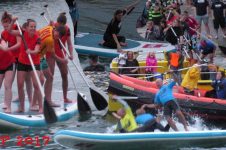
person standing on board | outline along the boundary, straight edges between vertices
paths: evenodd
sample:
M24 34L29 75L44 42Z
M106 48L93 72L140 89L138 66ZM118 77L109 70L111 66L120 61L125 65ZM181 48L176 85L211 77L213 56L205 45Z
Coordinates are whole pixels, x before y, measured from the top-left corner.
M38 34L36 30L36 23L34 20L30 19L28 19L27 22L27 28L23 33L24 38L26 43L28 47L28 49L26 49L25 45L22 41L21 43L20 52L18 62L17 82L18 88L18 92L20 104L19 107L18 112L24 112L25 110L25 105L24 100L25 102L24 85L25 79L28 73L31 73L32 83L33 83L34 91L33 97L32 101L36 98L35 95L38 97L39 113L41 113L43 112L43 108L41 96L41 92L38 86L38 83L35 77L35 75L31 65L31 63L28 57L28 54L30 54L32 58L38 76L40 76L40 58L39 54L41 41Z
M58 41L54 43L55 53L56 54L55 56L56 58L51 58L47 60L52 74L54 75L55 65L55 61L56 59L58 60L56 63L60 71L62 79L63 96L65 104L66 103L71 103L72 101L68 99L67 95L68 87L68 59L73 60L73 51L74 51L71 39L71 34L70 29L67 24L66 26L67 21L66 14L64 13L60 13L57 19L57 23L55 23L55 27L57 28L59 26L64 26L66 31L66 32L60 39L65 47L66 47L65 45L67 44L70 56L66 57L67 55L59 40Z
M4 79L4 85L5 89L4 96L4 102L5 108L4 112L7 113L11 113L11 109L12 93L12 87L13 81L15 74L15 59L11 51L7 51L8 47L5 41L1 39L0 40L0 89L1 87Z
M175 81L172 81L166 85L163 85L163 81L162 79L158 79L156 80L156 84L159 89L155 96L154 104L147 104L147 107L150 108L159 108L160 106L164 106L163 113L167 121L170 126L174 131L178 131L178 129L175 123L172 118L172 116L173 112L174 112L182 123L184 127L185 130L188 131L187 124L187 123L183 114L181 111L179 106L174 96L173 95L173 87L176 83L179 80L174 76L172 76L174 80Z
M68 3L69 8L69 12L73 22L74 32L74 37L76 37L77 33L77 29L79 17L79 13L78 8L77 0L66 0L67 5Z
M46 80L44 84L44 89L45 97L48 102L50 106L55 107L59 107L60 105L53 102L52 97L51 98L52 92L53 76L51 72L47 62L46 59L48 59L51 57L58 59L55 56L54 43L57 42L58 42L59 38L63 36L64 35L66 31L64 26L59 26L56 28L55 29L51 26L46 26L38 31L41 41L40 49L40 53L39 53L41 58L40 63L40 70L41 68L40 77L43 84L44 80L44 77ZM35 101L39 99L37 99L33 101L31 107L32 105L31 110L36 110L36 104L38 103Z
M17 28L17 26L13 24L12 25L13 19L12 15L7 13L8 12L4 12L1 19L1 22L4 29L1 33L2 43L3 41L7 43L7 45L4 49L4 52L2 48L1 51L1 57L0 61L1 65L1 80L6 79L4 80L5 92L4 96L4 101L3 110L4 108L6 113L10 113L11 111L12 90L12 84L14 80L16 71L16 67L18 60L20 44L21 44L21 38L10 33L10 30L11 28L16 30Z

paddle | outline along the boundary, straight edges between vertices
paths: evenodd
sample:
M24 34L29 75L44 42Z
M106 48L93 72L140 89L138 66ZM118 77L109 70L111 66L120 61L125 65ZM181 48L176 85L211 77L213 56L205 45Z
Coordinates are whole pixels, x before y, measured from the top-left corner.
M31 64L32 68L34 72L35 77L37 81L39 89L41 92L42 98L44 98L44 102L43 106L44 112L44 116L46 123L53 123L57 122L57 117L54 109L50 106L48 102L45 98L43 89L42 88L40 80L37 73L32 59L30 54L28 54L28 57ZM16 23L21 36L24 44L25 48L28 49L28 47L22 32L20 28L20 26L17 20L16 19Z
M87 82L85 78L74 61L72 59L71 61L76 68L78 72L79 72L86 84L89 88L91 95L91 97L95 105L98 110L104 110L108 105L108 103L106 99L99 93L93 89L91 87L88 82ZM64 45L61 40L59 40L61 45L66 52L68 56L70 56L69 52L66 49Z
M76 91L77 91L78 95L77 94L78 108L79 114L86 114L88 111L90 114L91 110L85 99L86 99L86 96L84 94L80 93L76 87L76 85L73 78L72 73L68 66L67 66L70 76L72 80L72 82ZM66 57L62 48L61 47L61 51L65 59L65 57ZM59 41L60 43L60 38Z
M91 110L88 104L85 99L86 99L86 96L84 94L80 93L76 87L72 74L69 68L70 67L67 67L71 78L72 80L73 85L77 93L78 93L77 98L77 102L79 114L87 114L87 112L91 112ZM39 14L44 17L47 23L49 23L48 19L46 17L44 11L43 13ZM63 56L65 57L65 56L64 52L61 48ZM46 6L45 4L44 8ZM48 8L48 5L47 6Z
M181 71L189 69L195 67L206 66L208 64L200 64L202 65L193 66L189 67L176 70L177 71ZM145 78L152 78L157 76L164 75L170 72L167 71L161 74L157 74L152 76L144 77Z

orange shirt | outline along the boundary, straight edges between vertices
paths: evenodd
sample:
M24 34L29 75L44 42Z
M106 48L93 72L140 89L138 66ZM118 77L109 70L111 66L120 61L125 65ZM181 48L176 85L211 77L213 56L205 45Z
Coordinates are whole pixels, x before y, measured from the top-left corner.
M24 34L24 38L26 42L28 47L30 50L34 50L36 45L41 43L40 40L38 33L36 33L33 37L29 37L28 32L25 31ZM26 52L26 49L24 44L23 41L20 48L19 61L20 63L24 64L29 65L31 64L29 60L28 55ZM32 59L35 65L39 65L40 63L40 55L38 54L31 54Z
M11 34L6 30L5 30L3 31L2 31L1 35L2 39L6 41L7 43L8 41L8 47L10 47L14 46L17 42L16 36L15 36ZM19 56L20 50L20 48L17 49L12 51L13 56L16 58L20 57ZM18 30L17 26L14 24L13 26L13 30Z

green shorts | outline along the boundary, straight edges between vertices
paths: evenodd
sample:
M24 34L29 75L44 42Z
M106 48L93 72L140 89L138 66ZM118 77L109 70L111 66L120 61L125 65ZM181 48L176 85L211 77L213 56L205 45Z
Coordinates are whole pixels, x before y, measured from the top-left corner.
M48 64L47 63L46 58L42 58L40 61L40 70L44 70L48 68Z

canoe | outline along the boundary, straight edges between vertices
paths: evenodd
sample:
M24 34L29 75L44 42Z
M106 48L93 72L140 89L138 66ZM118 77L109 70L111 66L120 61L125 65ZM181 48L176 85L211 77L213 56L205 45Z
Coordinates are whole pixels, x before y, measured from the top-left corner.
M37 112L28 110L29 103L27 101L25 105L26 107L26 111L23 113L16 113L15 111L16 109L17 111L19 103L17 100L16 102L12 102L12 110L14 110L11 114L4 113L2 109L0 109L0 126L2 130L7 130L5 129L13 130L22 129L30 127L42 127L47 126L47 124L43 115L44 114L38 114ZM57 104L61 103L61 107L58 107L54 108L57 116L58 122L60 122L68 120L74 116L78 113L77 106L77 102L72 103L68 104L63 104L63 100L62 102L56 102ZM1 107L4 105L2 104L0 106Z
M59 130L54 136L54 141L62 146L69 148L76 149L90 149L94 150L103 149L113 150L134 149L173 149L173 150L184 147L207 147L205 148L212 147L218 147L222 146L226 144L226 130L201 131L179 132L156 132L134 133L125 133L121 134L117 133L91 133L78 131L66 130Z
M113 73L110 73L110 81L108 89L108 92L123 96L131 96L138 97L138 99L128 99L126 100L129 104L131 106L132 110L135 110L143 104L148 103L153 103L155 95L156 94L158 90L155 86L154 83L152 83L138 79L130 80L129 79ZM198 91L201 92L201 96L194 96L181 93L181 89L180 87L178 88L174 88L174 95L178 102L181 107L188 113L192 115L197 115L206 119L210 119L218 121L221 120L226 120L226 101L224 100L212 98L204 97L206 91L204 90ZM113 111L117 110L118 105L116 105L112 102L109 102L109 108L112 112ZM116 108L111 108L111 107L115 107Z
M88 55L90 54L94 54L103 57L114 58L118 56L119 54L116 49L112 49L105 47L104 47L99 44L103 39L103 35L91 33L79 33L76 37L74 42L75 48L76 51L80 54ZM125 42L127 42L129 46L123 47L122 46L123 50L136 52L140 51L140 54L146 56L147 52L153 51L157 52L160 51L168 51L173 50L176 48L175 47L168 43L160 43L154 42L138 41L129 39ZM161 54L162 56L160 57L163 57L163 54Z

